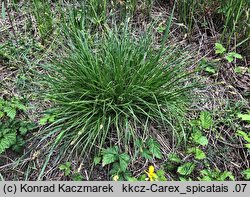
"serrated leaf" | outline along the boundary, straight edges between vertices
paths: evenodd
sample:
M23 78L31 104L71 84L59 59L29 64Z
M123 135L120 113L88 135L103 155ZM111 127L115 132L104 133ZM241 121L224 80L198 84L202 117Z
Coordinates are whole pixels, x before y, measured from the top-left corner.
M104 166L112 163L116 161L117 159L118 161L118 154L119 156L118 147L116 146L114 147L112 147L104 150L102 154L103 154L102 166Z
M226 171L222 173L218 179L220 181L224 181L228 178L233 181L234 181L235 178L234 177L232 173L233 172Z
M26 111L27 107L26 109L26 106L21 103L17 102L13 105L18 109L24 111Z
M16 109L11 107L4 107L4 109L3 109L7 116L13 120L15 118L16 114Z
M227 56L229 55L225 56L225 59L229 62L231 63L234 59L232 56Z
M242 175L244 175L246 179L246 180L250 180L250 168L247 169L243 171L242 170Z
M19 136L16 137L16 142L13 146L12 144L12 150L18 153L21 153L22 150L25 145L25 142L23 138Z
M149 147L149 150L153 156L159 159L163 158L162 157L161 148L160 150L160 145L157 141L153 139L149 139L147 143Z
M203 146L209 145L208 144L208 139L204 136L202 136L198 138L195 142Z
M178 167L177 172L182 175L186 176L191 174L195 168L195 164L191 162L188 162Z
M216 71L213 67L209 66L205 68L205 70L207 73L214 74L216 73Z
M219 43L215 43L215 50L216 48L215 53L218 54L224 54L222 53L226 52L226 50L223 46L223 45Z
M112 147L111 147L103 150L102 155L107 154L111 154L118 155L119 153L119 148L116 146Z
M94 164L97 165L101 162L101 157L94 157Z
M165 171L163 170L159 170L155 173L160 177L160 176L164 176L165 175Z
M14 131L6 133L0 138L0 154L2 154L5 150L9 148L16 143L16 132Z
M198 148L195 148L195 153L194 151L195 155L195 159L202 160L206 158L206 156L204 152Z
M205 170L201 170L200 173L202 176L211 176L212 173L210 169L203 169Z
M143 147L143 141L141 139L137 139L135 142L135 145L139 148Z
M129 155L128 155L125 153L121 154L119 156L119 162L121 171L125 172L130 161L130 159Z
M141 151L141 156L145 158L145 159L152 160L153 158L151 155L150 151L146 149L143 149L142 153Z
M201 131L197 130L192 134L192 138L194 142L200 145L205 146L208 144L208 139L204 136L202 135Z
M202 128L207 129L209 129L213 124L213 120L209 112L205 111L202 111L200 114L200 119Z
M60 170L64 171L65 176L68 176L70 174L71 168L70 170L71 166L71 162L66 162L65 164L61 164L59 167Z
M81 175L82 174L76 173L71 176L73 181L83 181L83 176Z
M206 158L206 156L204 152L200 149L196 147L194 148L192 148L188 149L188 153L192 153L195 154L195 159L201 160Z
M20 127L19 129L20 135L24 136L24 134L25 136L28 130L26 127Z
M39 124L43 126L44 125L48 122L50 116L48 115L43 116L39 121Z
M112 163L116 161L117 160L117 156L113 154L107 154L103 155L103 157L102 166L104 166Z
M231 53L227 53L225 57L228 61L228 62L232 62L234 59L235 58L240 59L244 58L239 54L234 52L229 52Z
M169 154L168 155L168 160L172 162L179 163L181 162L181 160L179 156L175 153L171 153Z
M70 168L66 169L64 171L65 176L68 176L70 173Z
M36 126L37 125L33 122L31 122L26 125L26 126L28 130L28 131L33 130Z

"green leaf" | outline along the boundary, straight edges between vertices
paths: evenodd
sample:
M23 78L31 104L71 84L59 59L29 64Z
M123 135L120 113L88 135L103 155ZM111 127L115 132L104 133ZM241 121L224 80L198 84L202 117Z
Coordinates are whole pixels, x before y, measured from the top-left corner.
M18 153L22 153L21 152L23 149L25 145L25 141L24 140L21 136L17 136L16 139L16 143L12 145L12 150Z
M35 129L36 125L34 122L29 122L26 126L28 130L29 131Z
M211 177L207 176L205 176L201 178L198 179L201 181L212 181Z
M60 170L64 171L65 176L68 176L70 174L71 168L70 170L71 166L71 162L66 162L65 164L61 164L59 167Z
M182 175L186 176L191 174L195 168L195 164L191 162L188 162L178 167L177 172Z
M39 124L41 125L45 125L47 122L51 122L49 123L54 122L56 116L54 115L48 114L44 116L39 120Z
M102 155L108 154L112 154L117 155L119 154L119 148L116 146L108 148L104 150L103 149Z
M208 139L204 136L203 136L201 131L198 130L194 130L196 131L192 134L192 138L194 142L203 146L206 146L208 143Z
M3 0L2 3L2 17L4 21L6 18L5 4Z
M234 73L241 74L243 73L242 67L237 66L238 67L235 67L234 71L236 72Z
M179 156L175 153L169 153L168 156L168 160L172 162L179 163L181 162L181 160Z
M192 181L192 180L189 176L188 178L184 177L179 177L179 180L182 181Z
M55 115L48 114L44 116L39 120L39 124L41 125L44 125L48 122L54 122L55 118Z
M50 115L48 119L48 120L50 123L55 121L55 117L57 116L53 115Z
M238 118L239 118L244 121L250 122L250 113L246 114L237 114Z
M250 149L250 144L245 144L244 146L249 149Z
M130 159L129 155L128 155L125 153L119 155L119 159L120 167L121 171L125 172L130 161Z
M27 132L29 130L25 127L20 127L19 129L20 135L24 136Z
M157 32L162 33L163 33L165 29L162 25L158 26L157 31Z
M66 162L65 164L61 164L59 167L60 170L63 170L69 168L71 166L71 162Z
M228 62L232 62L234 59L235 58L240 59L244 58L239 54L234 52L229 52L231 53L227 53L225 57L228 61Z
M5 150L9 148L16 143L16 132L14 131L9 132L5 133L1 138L0 136L0 154L2 154Z
M201 150L198 148L196 148L195 151L195 158L199 160L202 160L206 158L206 154Z
M226 60L231 63L234 59L232 56L227 56L229 55L225 56Z
M194 148L192 148L188 150L188 153L192 153L195 154L195 159L202 160L206 158L206 156L204 152L200 149L196 147Z
M83 181L83 176L78 173L74 173L76 174L73 174L71 178L72 178L73 181Z
M234 181L235 178L234 177L232 173L233 172L226 171L222 173L218 178L219 181L224 181L228 178L233 181Z
M21 103L17 102L15 102L14 107L20 110L25 111L26 111L27 107L26 109L26 106Z
M151 138L151 140L150 138L147 142L148 148L149 146L149 151L151 152L153 156L159 159L163 158L162 157L161 149L160 148L160 144L155 140Z
M128 181L135 182L133 181L137 181L139 180L134 177L127 177L126 180Z
M209 66L205 68L205 72L209 73L210 74L215 74L216 72L216 71L213 67Z
M215 43L215 50L216 48L215 53L218 54L224 54L222 53L226 52L226 50L223 46L223 45L219 43Z
M156 174L158 177L158 181L166 181L167 180L165 176L165 171L160 169L160 170L157 171Z
M147 177L147 176L148 175L144 174L140 176L139 176L138 180L141 181L145 181Z
M237 135L243 137L243 139L247 141L249 144L250 142L250 138L247 133L246 133L242 131L238 130L236 133Z
M49 117L46 116L42 117L39 121L40 126L41 125L45 125L47 123L48 119L48 118Z
M156 175L160 177L165 175L165 171L163 170L159 170L155 173L158 174Z
M250 180L250 168L247 169L243 171L242 170L242 175L244 175L246 179L246 180Z
M140 149L141 148L143 147L143 141L140 139L136 139L135 143L136 147Z
M102 167L103 166L104 166L112 163L116 161L117 159L117 155L111 154L107 154L103 155Z
M4 107L4 112L6 112L7 116L13 120L15 118L16 114L16 109L11 107Z
M142 149L141 156L145 158L145 159L152 160L153 158L151 155L150 151L146 149Z
M212 176L213 178L213 172L209 169L203 169L205 170L201 170L200 173L202 176L207 176L211 178Z
M107 149L103 151L103 155L102 166L104 166L112 163L118 160L118 154L119 156L118 147L116 146L114 147L112 147Z
M208 139L204 136L202 136L198 138L195 142L203 146L209 145L208 144Z
M97 156L98 157L94 157L94 164L97 165L100 163L102 158Z
M213 120L209 112L205 111L202 111L200 115L201 126L205 129L209 129L213 124Z
M199 126L200 125L200 121L198 120L190 120L189 122L192 127Z

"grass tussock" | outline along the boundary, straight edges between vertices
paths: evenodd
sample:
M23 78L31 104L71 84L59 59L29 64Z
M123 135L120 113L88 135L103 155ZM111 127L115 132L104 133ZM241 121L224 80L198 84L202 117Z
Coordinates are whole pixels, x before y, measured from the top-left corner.
M47 98L53 101L54 105L51 111L56 117L56 121L49 126L50 134L57 130L57 141L63 141L65 149L77 150L81 150L81 156L94 149L99 149L103 148L105 143L118 144L121 148L126 150L130 149L138 138L145 139L151 136L150 127L153 126L157 128L159 132L165 132L178 138L179 134L181 133L187 107L192 101L192 91L197 85L190 80L192 77L191 72L187 71L187 67L189 63L190 56L182 50L177 47L170 45L156 49L153 44L154 38L150 30L146 33L135 38L127 27L109 29L92 39L88 31L79 31L73 34L70 34L73 41L71 45L66 45L67 51L66 57L58 57L56 61L47 67L48 73L44 78L48 87Z

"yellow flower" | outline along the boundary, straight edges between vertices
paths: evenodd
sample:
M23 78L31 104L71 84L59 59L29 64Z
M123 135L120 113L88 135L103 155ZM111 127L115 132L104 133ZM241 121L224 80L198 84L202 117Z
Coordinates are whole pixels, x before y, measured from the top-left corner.
M113 178L114 181L118 181L119 177L118 175L115 175Z
M154 171L154 169L155 171L154 166L150 165L152 166L149 166L149 168L148 172L146 171L145 171L148 176L149 180L151 181L155 181L159 178L158 177Z

